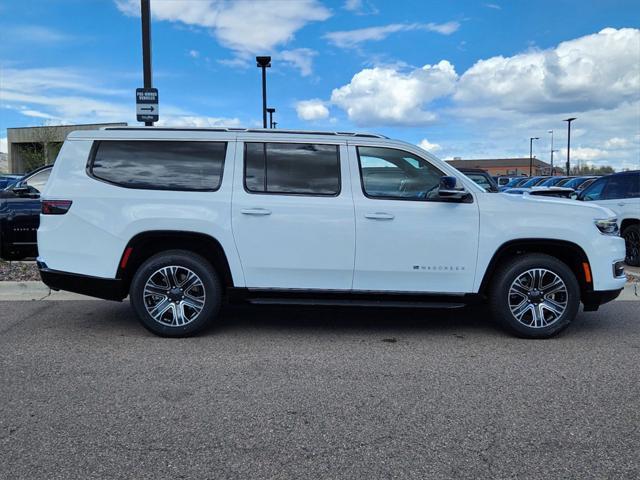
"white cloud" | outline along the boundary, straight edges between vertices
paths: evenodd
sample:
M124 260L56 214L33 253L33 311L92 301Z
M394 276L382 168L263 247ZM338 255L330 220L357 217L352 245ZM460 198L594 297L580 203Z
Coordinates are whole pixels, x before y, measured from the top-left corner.
M313 70L312 66L313 62L313 57L317 55L317 51L307 48L300 48L292 50L287 50L280 52L280 58L293 66L299 70L302 76L307 76L311 75Z
M240 127L242 124L239 118L212 117L192 115L168 115L162 117L156 125L161 126L170 126L193 127L197 128L202 127Z
M572 145L570 156L571 161L585 161L593 163L597 163L597 160L605 159L610 156L610 152L602 149L596 148L584 147L580 147L574 148ZM566 148L562 148L564 149L560 149L560 158L565 160L566 156Z
M606 148L614 149L623 148L629 146L631 142L628 139L619 137L615 137L608 139L604 144Z
M227 1L223 0L183 0L181 1L151 1L152 14L155 19L208 28L220 44L240 54L246 55L272 51L277 46L290 41L296 32L310 22L327 20L332 13L316 0L297 0L293 1L263 0L259 2L248 0ZM115 0L119 10L127 15L139 17L140 11L139 0Z
M310 121L328 118L330 113L324 102L318 99L312 99L297 102L295 106L298 117L303 120Z
M429 142L425 137L424 139L423 139L419 142L418 146L426 151L434 153L442 149L441 145L434 143Z
M509 57L498 56L479 61L461 76L455 96L456 100L465 105L492 105L504 110L527 112L580 112L598 108L613 108L626 101L638 99L640 95L640 62L637 61L640 43L640 30L628 28L619 30L608 28L595 34L560 43L556 48L519 54Z
M493 3L485 3L484 6L491 9L500 10L502 9L500 5Z
M16 25L3 28L3 38L7 40L16 41L22 43L39 43L48 45L66 42L73 41L74 37L63 32L58 31L48 27L39 25Z
M435 65L429 65L404 73L389 67L378 67L362 70L354 76L349 84L333 90L330 102L345 110L350 120L363 126L384 124L407 125L417 125L433 122L436 118L436 113L424 109L432 100L453 93L457 76L453 65L444 60Z
M419 30L423 30L430 31L446 35L453 33L459 29L460 23L451 21L443 24L429 23L425 24L413 23L399 23L373 27L343 31L336 31L325 34L324 38L328 39L332 44L342 48L354 48L367 41L379 41L384 39L394 33Z
M363 6L363 1L361 0L346 0L343 7L345 10L352 11L356 12L361 10Z
M0 138L0 152L5 153L9 152L8 151L8 148L7 137L3 137L5 138Z
M200 54L200 52L196 50L192 49L193 50L189 50L188 55L192 58L199 58Z

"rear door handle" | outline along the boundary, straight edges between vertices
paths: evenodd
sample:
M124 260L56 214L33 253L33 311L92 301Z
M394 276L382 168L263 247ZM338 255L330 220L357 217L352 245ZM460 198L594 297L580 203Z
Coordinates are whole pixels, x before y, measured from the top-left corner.
M272 213L270 210L263 208L247 208L245 209L241 209L241 213L247 215L262 216L269 215Z
M369 213L365 214L365 218L376 220L392 220L396 217L392 214L383 212L376 212L374 213Z
M620 202L616 205L623 207L621 206L625 206L625 203L623 202Z

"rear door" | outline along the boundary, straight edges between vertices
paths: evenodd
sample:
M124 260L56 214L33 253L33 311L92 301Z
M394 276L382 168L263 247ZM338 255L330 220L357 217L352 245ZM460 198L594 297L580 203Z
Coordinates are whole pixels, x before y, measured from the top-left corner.
M349 180L350 176L345 142L324 143L300 140L265 141L263 137L257 137L255 141L238 141L237 145L232 206L233 233L239 253L247 287L254 288L349 290L352 286L355 240L353 202Z
M609 177L600 200L598 204L609 208L616 212L620 220L627 218L634 218L636 219L640 217L640 175L632 173L628 174L616 175Z

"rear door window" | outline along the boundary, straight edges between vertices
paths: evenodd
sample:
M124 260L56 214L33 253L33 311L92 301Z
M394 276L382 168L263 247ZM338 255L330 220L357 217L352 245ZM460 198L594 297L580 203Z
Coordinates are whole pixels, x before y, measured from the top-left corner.
M248 192L261 193L336 196L340 191L340 170L338 145L331 145L300 143L278 143L250 142L245 144L245 187Z
M174 141L144 141L100 141L95 145L93 159L90 166L90 173L96 178L128 188L189 191L216 191L221 183L226 152L226 142Z

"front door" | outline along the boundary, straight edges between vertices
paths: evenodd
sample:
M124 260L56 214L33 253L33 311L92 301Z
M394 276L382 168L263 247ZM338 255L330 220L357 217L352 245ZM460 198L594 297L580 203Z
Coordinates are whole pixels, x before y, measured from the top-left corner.
M426 293L468 293L473 291L473 286L478 245L479 215L477 202L467 203L452 203L440 201L436 194L442 172L429 161L415 154L402 150L372 146L349 146L353 174L352 186L355 206L356 224L356 252L353 291L419 292Z
M247 288L262 288L350 290L352 283L355 241L353 201L350 188L348 158L345 144L329 144L257 141L237 143L232 211L233 233L239 253Z

